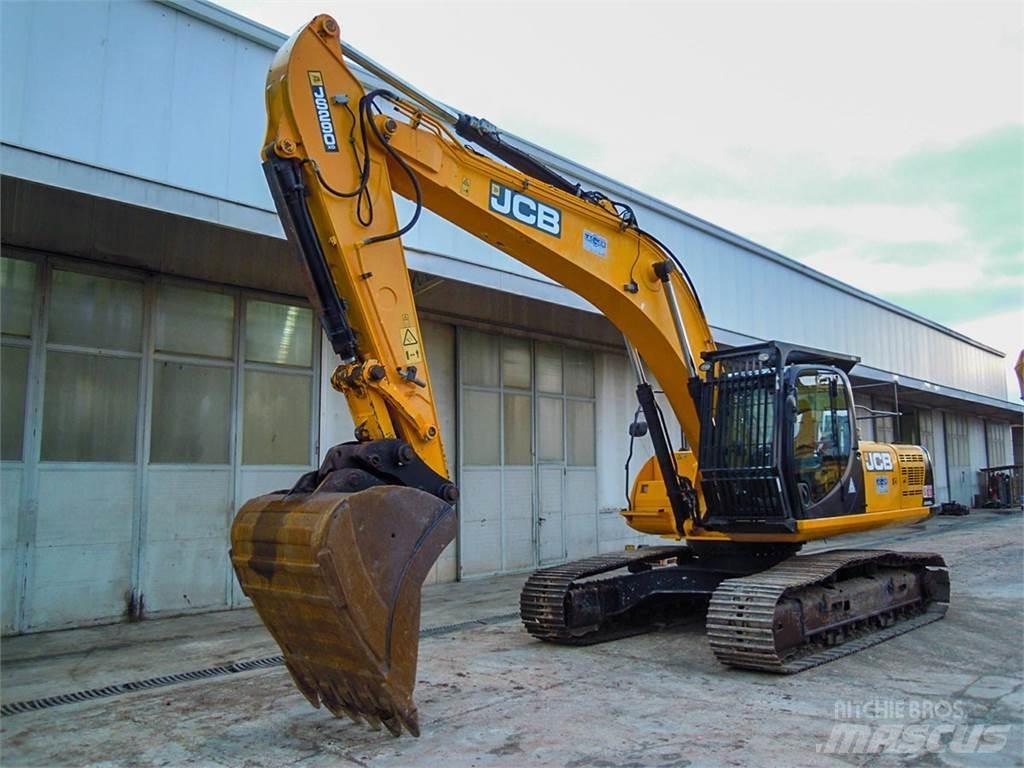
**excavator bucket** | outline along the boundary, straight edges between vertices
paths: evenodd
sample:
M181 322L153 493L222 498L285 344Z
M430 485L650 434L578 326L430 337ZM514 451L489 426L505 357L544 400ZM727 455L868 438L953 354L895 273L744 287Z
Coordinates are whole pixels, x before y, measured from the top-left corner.
M418 714L412 698L417 666L421 584L433 564L456 533L456 516L452 506L430 494L410 487L384 485L353 493L270 494L248 501L237 514L231 530L231 559L240 584L282 650L287 667L296 685L316 708L322 704L336 716L346 715L399 735L403 729L419 736Z

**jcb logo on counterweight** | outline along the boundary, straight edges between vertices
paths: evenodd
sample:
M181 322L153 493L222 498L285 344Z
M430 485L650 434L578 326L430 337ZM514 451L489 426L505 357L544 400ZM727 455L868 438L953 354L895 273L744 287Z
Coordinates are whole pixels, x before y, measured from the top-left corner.
M317 71L308 71L308 76L317 117L325 151L332 152L338 152L338 143L326 91L321 73Z
M510 189L492 180L490 186L489 205L490 209L502 215L559 238L561 233L561 210L539 201L524 193Z
M871 451L865 453L864 465L867 470L872 471L892 471L894 467L891 454L887 452Z

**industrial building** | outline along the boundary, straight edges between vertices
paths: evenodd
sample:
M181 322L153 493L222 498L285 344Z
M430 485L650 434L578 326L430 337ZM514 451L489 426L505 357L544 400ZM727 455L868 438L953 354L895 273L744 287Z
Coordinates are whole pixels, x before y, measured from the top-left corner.
M244 605L226 551L230 521L244 500L292 483L353 430L344 401L328 384L335 363L309 307L260 169L264 76L283 35L213 5L197 1L6 3L2 9L2 500L2 630L9 634ZM405 240L451 468L462 490L459 539L440 559L430 579L444 581L525 570L640 541L617 514L625 500L626 429L635 411L632 376L618 332L590 306L560 286L427 212ZM862 437L922 443L932 455L937 498L971 504L979 492L978 469L1012 463L1011 426L1021 420L1022 408L1007 401L1004 354L530 144L555 170L631 204L643 224L684 258L720 344L737 345L770 337L860 356L854 372ZM650 453L642 440L632 463L635 470Z

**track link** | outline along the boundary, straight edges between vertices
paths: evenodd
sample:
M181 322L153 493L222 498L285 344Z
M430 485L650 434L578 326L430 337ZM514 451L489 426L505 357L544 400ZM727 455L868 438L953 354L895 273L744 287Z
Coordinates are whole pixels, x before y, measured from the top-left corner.
M805 638L802 645L780 649L776 647L776 609L781 599L799 595L800 590L827 582L843 570L872 565L884 567L921 569L945 569L945 563L940 555L928 553L903 553L874 550L836 550L818 554L794 557L754 575L724 581L713 594L708 610L706 628L710 645L719 661L729 666L785 674L796 673L856 652L942 618L948 606L948 580L940 580L946 589L931 599L925 597L917 604L857 618L841 628L839 644L827 646Z
M532 636L545 641L566 644L588 644L595 641L591 628L570 628L566 599L573 586L578 580L626 567L634 563L663 560L687 553L687 546L667 546L662 547L645 547L634 550L603 554L539 570L530 576L523 588L520 598L521 615L524 626ZM601 634L601 640L612 639Z

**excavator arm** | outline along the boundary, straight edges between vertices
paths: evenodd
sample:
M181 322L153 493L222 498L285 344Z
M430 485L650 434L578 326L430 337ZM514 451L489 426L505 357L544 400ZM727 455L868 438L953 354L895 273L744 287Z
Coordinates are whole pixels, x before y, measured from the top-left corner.
M232 560L241 585L281 647L294 681L312 703L398 731L419 732L411 694L415 682L420 584L434 561L454 536L456 488L450 480L402 240L424 207L558 282L592 303L624 333L675 519L675 535L682 536L684 518L698 514L697 494L674 455L646 370L658 380L692 445L699 440L699 422L688 384L699 379L697 360L715 347L696 293L677 258L639 225L631 209L566 180L502 139L488 123L450 112L407 87L366 91L345 62L338 23L321 15L299 31L278 51L267 77L268 126L263 151L265 173L289 242L296 250L310 299L340 363L330 381L345 397L356 426L354 442L331 448L320 468L302 477L293 488L252 500L241 509L232 528ZM409 222L399 222L394 199L396 191L416 206Z

